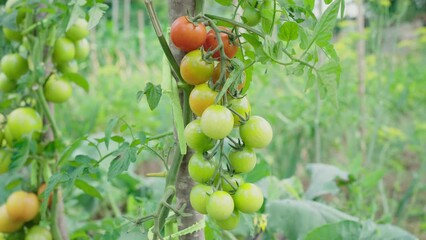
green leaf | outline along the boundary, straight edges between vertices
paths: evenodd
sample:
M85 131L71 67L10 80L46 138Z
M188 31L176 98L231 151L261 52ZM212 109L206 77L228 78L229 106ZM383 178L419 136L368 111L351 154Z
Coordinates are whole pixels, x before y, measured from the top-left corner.
M122 143L126 140L121 136L116 135L116 136L111 137L111 140L117 143Z
M87 137L85 136L76 140L63 151L58 161L58 165L60 166L64 161L68 160L68 159L73 152L79 147L82 141L87 139Z
M113 117L115 118L110 119L107 125L105 132L105 144L108 150L109 146L110 138L113 130L117 124L119 120L119 118L117 117Z
M89 92L89 84L86 78L81 75L77 73L67 73L63 75L63 77L70 81L75 83L76 85L80 87L87 92Z
M74 3L73 7L71 11L70 18L68 22L66 27L66 31L81 17L79 16L84 16L84 11L82 7L86 2L87 1L74 1Z
M110 180L122 173L123 171L127 171L129 166L131 162L135 162L136 160L136 151L137 149L133 147L130 147L129 143L125 142L119 148L119 149L114 152L113 156L115 156L115 157L111 162L108 171L108 180Z
M327 42L331 39L332 33L337 21L337 18L340 6L340 2L343 0L335 0L325 11L322 16L318 23L316 24L313 35L314 35L312 42L315 41L320 47L324 46L326 42Z
M233 2L232 0L214 0L221 5L226 6L231 6Z
M74 184L75 184L76 187L80 189L87 194L94 197L101 199L103 198L102 196L97 189L86 182L80 179L77 179Z
M356 218L323 204L311 201L307 201L289 200L269 201L266 207L266 213L268 216L268 231L283 233L287 239L292 240L304 239L307 234L314 229L325 224L334 223L346 220L357 221Z
M299 28L298 24L294 22L285 22L284 25L283 23L279 29L278 36L281 40L285 41L289 41L294 40L298 38L298 34Z
M99 22L102 17L105 13L108 8L109 8L108 5L101 3L96 3L89 11L89 17L88 28L89 30L95 27Z
M315 6L315 0L304 0L305 9L310 10L308 11L313 11L313 10Z
M257 35L245 33L243 33L241 34L244 39L251 45L252 45L254 49L255 49L263 44L259 41L259 40L257 36Z
M24 165L28 158L30 151L31 140L29 138L25 138L15 144L14 146L14 150L12 156L11 164L9 165L9 169L11 170L20 168L20 167L24 166Z
M3 15L1 18L1 25L12 30L18 30L18 27L16 19L17 17L18 11L16 10L15 9L12 13Z
M349 173L341 170L335 166L331 165L324 164L318 163L313 164L308 164L307 168L311 176L310 184L308 188L305 193L304 198L310 200L312 200L319 196L327 194L337 194L340 190L336 182L337 180L341 179L345 181L349 180Z
M253 183L258 181L265 177L270 175L271 173L269 164L265 161L263 160L259 162L251 172L246 175L246 181L249 182L253 182Z
M146 94L148 104L151 110L154 110L158 105L162 95L162 90L160 85L155 85L149 82L145 87L146 88L142 91L139 91L137 94L137 99L140 101L144 94L145 96Z
M324 0L324 3L327 5L331 3L333 1L331 0Z
M43 193L43 199L48 199L50 195L59 184L60 183L68 178L62 173L57 173L53 175L52 175L47 184L47 186L44 192ZM41 205L41 209L40 211L42 216L42 220L47 218L46 217L46 212L48 201L43 201Z
M325 89L327 94L331 96L334 100L333 103L337 106L338 106L337 95L337 90L339 82L341 70L340 66L337 62L333 61L329 61L321 66L318 70L318 76L320 80L320 82Z
M316 240L331 239L329 240L336 239L360 239L361 236L362 226L359 222L347 220L339 222L330 224L326 224L316 228L307 234L305 240Z

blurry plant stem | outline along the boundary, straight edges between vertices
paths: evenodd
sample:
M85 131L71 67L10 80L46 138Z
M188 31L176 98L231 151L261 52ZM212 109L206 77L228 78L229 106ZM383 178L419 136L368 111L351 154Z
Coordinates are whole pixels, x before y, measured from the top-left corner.
M359 83L358 87L359 101L359 107L360 117L359 124L360 142L360 146L362 163L365 164L366 158L366 138L365 134L366 130L365 131L366 115L366 98L365 93L366 89L365 76L366 67L365 58L365 43L364 34L365 36L364 29L365 29L364 24L364 7L363 0L357 0L358 15L357 16L357 23L359 38L357 43L358 67L358 79Z

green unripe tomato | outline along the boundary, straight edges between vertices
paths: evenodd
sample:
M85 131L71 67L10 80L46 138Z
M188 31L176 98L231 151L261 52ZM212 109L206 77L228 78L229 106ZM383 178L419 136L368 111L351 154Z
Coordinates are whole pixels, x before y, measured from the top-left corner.
M11 147L13 143L13 138L10 130L9 129L8 125L6 124L4 128L4 138L6 141L7 146Z
M25 237L25 240L52 240L52 236L49 230L43 227L39 226L33 226L27 233Z
M20 55L18 54L7 54L2 58L1 63L1 68L4 74L11 80L16 80L18 79L28 71L28 64L27 60Z
M201 183L205 183L212 179L216 171L217 164L216 163L214 159L215 158L210 159L209 161L204 158L203 153L199 152L197 152L193 154L193 155L190 159L188 165L188 171L191 178L195 181Z
M238 225L240 221L240 216L239 212L240 211L234 210L231 216L228 218L224 220L217 220L216 222L222 229L227 230L231 230L235 229Z
M77 41L82 39L86 37L89 33L88 27L88 23L85 19L79 18L81 19L77 19L75 23L66 31L66 36L70 39L74 41Z
M2 174L8 171L10 163L11 163L11 152L5 151L7 150L0 149L0 174Z
M258 188L255 184L249 183L245 183L240 186L236 192L233 197L235 203L235 207L240 211L246 213L253 213L258 211L261 207L264 201L262 192L259 187Z
M90 49L89 43L87 39L82 39L74 42L75 48L75 59L80 60L84 60L89 55Z
M54 46L53 58L54 62L59 63L67 62L73 60L75 56L75 48L74 44L70 39L62 37L62 38L57 39Z
M273 131L271 126L268 121L263 118L259 116L252 116L244 125L240 126L239 132L242 139L245 145L245 146L253 148L263 148L267 146L271 142L273 135Z
M234 123L234 119L231 111L225 107L220 105L211 105L204 111L201 117L201 128L204 134L211 138L216 140L224 138L230 134L233 128Z
M247 173L253 170L256 164L257 159L255 151L253 149L246 147L245 147L241 150L232 150L229 155L230 164L233 169L238 173Z
M202 184L197 184L197 185L193 187L190 193L190 201L192 208L198 212L203 214L207 214L206 205L207 207L207 202L210 196L214 191L213 187L211 186L206 185Z
M16 31L13 30L5 27L3 27L3 32L6 39L10 41L15 41L20 42L22 40L22 36L20 32Z
M234 210L234 202L230 194L224 191L217 191L212 194L208 200L206 208L209 217L213 218L215 220L225 220L229 218L232 214Z
M25 136L30 135L28 136L38 137L43 128L42 118L34 109L27 107L21 107L23 108L18 108L12 111L8 116L8 120L5 129L6 138L8 141L15 140L19 140ZM10 134L10 136L7 135ZM10 140L7 139L10 138Z
M261 16L260 11L253 7L248 7L244 9L244 11L242 17L241 17L244 23L249 26L253 26L257 25L260 21L261 20Z
M221 182L222 190L227 191L225 192L231 193L235 192L238 188L240 186L244 183L244 181L241 175L237 174L235 174L232 176L228 175L223 176L223 178Z
M0 92L8 93L12 91L16 86L16 82L9 79L7 77L4 73L0 73Z
M251 113L251 106L246 96L242 98L238 98L232 99L229 101L229 107L236 112L241 116L244 118L246 118L250 117ZM237 114L233 113L234 123L234 127L236 126L240 126L241 124L241 119Z
M47 100L51 102L58 103L62 103L68 100L72 95L72 87L70 82L62 78L57 79L55 75L52 75L47 81L44 87L44 94Z
M203 152L208 150L214 147L216 141L208 137L202 132L201 127L201 121L200 119L196 119L191 122L185 127L184 134L188 147L196 151Z
M60 63L57 65L57 69L62 73L77 73L78 71L78 65L76 61L74 60L72 60L72 61Z

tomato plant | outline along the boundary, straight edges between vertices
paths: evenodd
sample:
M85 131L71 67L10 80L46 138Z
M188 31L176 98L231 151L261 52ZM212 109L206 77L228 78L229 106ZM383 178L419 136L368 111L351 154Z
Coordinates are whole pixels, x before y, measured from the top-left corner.
M194 209L200 213L205 214L207 214L206 206L211 194L213 194L214 190L212 186L210 186L202 184L197 184L197 185L193 187L190 193L190 201L191 205Z
M52 236L49 230L43 227L39 226L33 226L33 227L29 229L25 237L25 240L52 240Z
M191 110L195 115L200 116L201 116L205 109L214 104L215 99L217 95L217 92L211 89L208 85L208 84L205 83L203 84L196 85L189 95L189 103Z
M240 135L245 145L252 148L263 148L267 146L271 142L273 135L272 127L265 119L259 116L252 116L249 120L240 127Z
M42 131L43 125L41 117L34 109L27 107L18 108L13 111L8 115L7 119L7 123L5 129L6 139L8 139L8 134L10 134L10 140L18 140L22 138L27 135L37 137L40 132Z
M197 23L191 22L187 16L181 16L175 20L171 26L170 37L174 45L179 48L186 52L189 52L196 49L200 48L206 40L206 35L207 35L205 26L201 23Z
M193 50L185 55L181 62L180 69L181 74L184 81L191 85L196 85L204 83L208 81L211 77L215 66L211 63L209 63L202 59L202 54L200 50Z
M238 189L233 197L235 204L236 209L237 209L242 212L247 213L252 213L256 212L260 209L262 205L264 200L262 192L256 185L249 183L243 183Z
M194 181L202 183L208 182L210 180L214 177L215 172L217 165L214 159L206 160L202 153L203 152L197 152L190 158L188 166L188 170L189 174Z
M209 217L213 218L215 220L225 220L229 218L232 214L234 210L234 202L230 194L224 191L217 191L212 194L208 200L206 208Z
M200 119L196 119L189 123L185 128L184 133L187 145L192 149L196 151L203 152L209 150L214 146L216 141L208 137L202 132L201 127L201 121Z
M229 135L233 128L234 119L230 110L223 106L219 105L211 105L204 111L201 117L201 128L204 134L211 138L216 139L222 139Z
M54 74L53 76L52 74L45 84L44 89L44 94L47 100L51 102L58 103L62 103L68 100L72 95L72 87L70 82L65 79L61 78L57 78Z
M9 215L11 219L18 221L25 222L32 220L38 213L40 205L38 198L36 194L22 191L17 191L10 195L7 200L6 204L6 208Z
M16 54L8 54L4 56L3 57L1 61L1 69L3 72L9 79L13 80L17 80L28 71L28 65L27 60L20 55L15 53Z
M229 58L233 58L236 54L238 51L239 45L239 41L229 29L225 27L219 26L220 34L221 39L222 39L224 51L227 57ZM206 40L203 46L205 51L214 51L214 53L212 57L216 59L220 59L220 53L217 49L218 43L218 41L216 37L216 33L214 30L210 30L207 34Z

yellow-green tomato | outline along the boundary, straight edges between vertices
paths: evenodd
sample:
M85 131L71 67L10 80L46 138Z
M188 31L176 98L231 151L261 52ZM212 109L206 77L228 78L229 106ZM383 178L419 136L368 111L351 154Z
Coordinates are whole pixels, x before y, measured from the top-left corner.
M203 83L203 84L196 85L191 92L189 98L189 104L192 112L196 115L200 117L204 111L205 109L214 104L215 99L218 93L210 88L207 83Z
M230 164L233 169L238 173L247 173L253 170L256 164L257 158L256 159L256 154L254 150L248 147L245 147L241 150L232 150L229 155Z
M201 50L193 50L185 55L181 62L180 66L180 70L183 80L187 83L191 85L198 85L207 82L212 76L214 68L214 65L203 60Z
M75 23L66 31L66 36L70 39L74 41L80 40L86 37L89 33L88 27L88 23L85 19L79 18L81 19L77 19Z
M234 229L238 226L240 219L240 215L238 210L234 210L231 216L228 218L224 220L217 220L216 222L222 229L226 230L230 230Z
M10 163L11 163L11 152L5 151L7 150L0 149L0 174L2 174L8 171Z
M251 106L246 96L242 98L238 98L232 99L229 101L229 105L230 109L231 109L237 113L238 113L238 115L233 112L234 122L234 127L236 126L240 126L241 124L242 118L241 120L240 116L245 119L249 118L251 113Z
M208 150L214 147L216 141L208 137L202 132L201 127L201 121L200 119L196 119L191 122L185 127L184 134L188 147L196 151L203 152Z
M212 105L206 109L203 113L201 117L201 128L204 134L211 138L218 140L224 138L230 134L233 128L234 123L234 119L231 111L225 107L220 105Z
M72 95L72 86L70 82L62 78L56 78L53 74L48 80L45 85L44 88L44 94L47 100L51 102L58 103L62 103L68 100Z
M210 161L205 159L202 152L197 152L193 154L193 155L190 159L188 165L188 171L191 178L195 181L201 183L205 183L212 179L216 171L216 169L217 165L213 157Z
M223 176L221 183L222 189L227 192L231 193L235 192L238 188L240 186L244 183L244 181L241 175L237 174L231 175L227 174Z
M271 126L268 121L263 118L259 116L252 116L246 123L239 128L240 135L245 145L245 146L253 148L263 148L267 146L271 142L273 135L273 131Z
M63 37L58 39L57 39L54 46L53 57L54 62L59 63L67 62L73 60L75 56L75 48L74 44L70 39Z
M25 237L25 240L52 240L52 236L49 230L43 227L39 226L33 226L27 233Z
M74 42L75 48L75 59L80 60L84 60L89 55L90 49L89 43L87 39L82 39Z
M7 54L2 58L1 63L1 68L4 74L11 80L16 80L18 79L28 71L28 64L27 60L20 55L18 54Z
M28 107L21 107L23 108L18 108L12 111L8 116L8 120L5 129L6 139L10 138L12 140L18 140L26 136L30 136L37 137L40 132L42 131L43 125L41 116L33 109ZM10 134L10 136L7 135Z
M16 82L9 79L4 73L0 73L0 92L8 93L12 91L16 86Z
M190 193L190 201L192 208L196 210L198 212L203 214L207 214L206 205L207 207L207 202L210 196L214 191L213 187L211 186L206 185L202 184L197 184L197 185L193 187Z
M258 188L255 184L249 183L245 183L240 186L236 192L233 197L235 203L235 207L240 211L244 213L252 213L256 212L260 209L262 205L264 200L262 192L259 187Z
M20 42L22 40L22 36L20 32L16 31L13 30L5 27L3 27L3 32L6 39L10 41L15 41Z
M23 226L23 222L11 219L8 212L6 208L6 205L2 205L0 208L0 233L12 233L18 230Z
M78 71L78 65L76 61L74 60L72 60L72 61L60 63L57 65L57 69L62 73L77 73Z
M230 194L224 191L217 191L212 194L208 200L206 208L209 217L213 218L215 220L225 220L229 218L232 214L234 210L234 202Z

